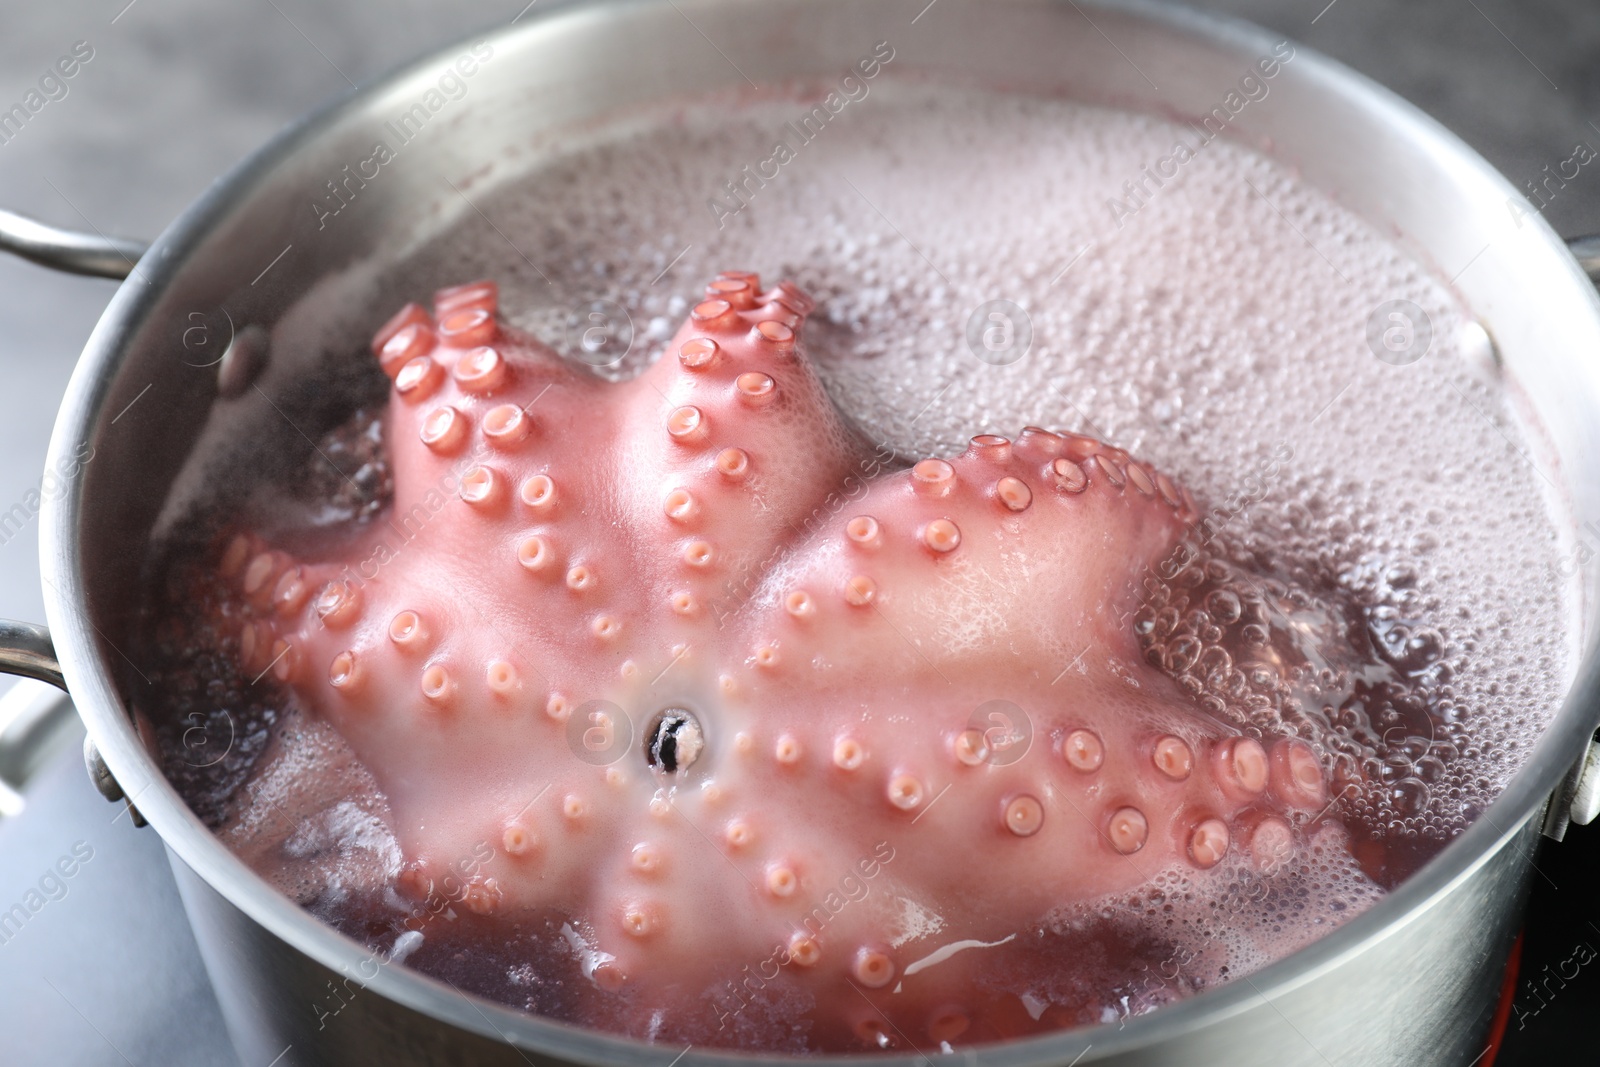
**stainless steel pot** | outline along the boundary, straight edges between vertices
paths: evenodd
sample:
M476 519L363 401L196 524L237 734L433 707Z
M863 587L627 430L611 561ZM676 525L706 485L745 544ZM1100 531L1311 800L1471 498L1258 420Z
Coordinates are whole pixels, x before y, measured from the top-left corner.
M126 797L162 836L233 1038L246 1064L451 1063L716 1064L742 1058L714 1051L649 1046L518 1014L401 967L375 966L363 947L330 930L273 890L222 845L181 802L143 746L124 699L140 677L116 646L133 609L137 564L157 513L218 392L218 371L179 357L183 329L225 304L235 322L271 323L324 276L397 249L471 210L449 183L515 181L534 135L666 96L836 75L879 39L894 43L896 71L1172 113L1221 96L1277 40L1250 26L1143 3L1105 5L1044 0L855 0L624 0L548 8L488 37L495 53L420 152L385 170L337 225L322 228L312 205L353 161L367 158L379 126L416 103L463 48L446 50L340 101L263 148L182 215L143 257L104 313L77 366L50 445L50 470L75 472L63 496L44 505L42 560L50 632L14 624L0 631L0 668L67 685L91 735L90 767L108 797ZM1591 743L1600 691L1596 569L1584 572L1583 667L1565 707L1499 801L1421 872L1360 918L1289 958L1229 985L1120 1025L1050 1035L958 1054L985 1067L1061 1064L1469 1064L1480 1051L1541 828L1558 837L1575 802L1592 818L1600 766ZM1579 246L1581 264L1540 218L1512 219L1518 192L1458 139L1397 97L1303 47L1263 100L1234 120L1239 134L1261 143L1448 275L1485 324L1552 440L1565 493L1580 524L1600 519L1600 304L1584 270L1596 268L1596 243ZM0 242L71 270L119 275L139 251L0 218ZM912 1060L910 1053L862 1058L880 1066Z

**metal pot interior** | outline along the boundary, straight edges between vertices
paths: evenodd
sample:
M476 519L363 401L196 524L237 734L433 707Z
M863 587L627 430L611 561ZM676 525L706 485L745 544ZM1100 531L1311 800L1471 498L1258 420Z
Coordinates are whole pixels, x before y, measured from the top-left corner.
M133 619L141 555L182 468L196 446L221 447L231 428L206 425L217 387L217 368L185 341L194 326L265 324L282 322L320 282L370 263L400 263L430 237L476 210L460 192L508 184L539 165L547 146L644 101L739 89L745 76L762 85L832 78L879 39L895 43L896 72L1181 116L1186 102L1215 99L1277 39L1251 27L1147 4L1078 7L1039 0L940 0L935 14L919 15L925 0L863 4L836 0L617 2L547 9L488 36L494 56L472 75L467 93L429 121L427 146L386 167L335 220L313 208L348 166L370 157L385 124L414 106L470 42L448 49L332 106L251 157L171 226L118 293L85 349L55 430L51 467L90 443L95 455L65 498L45 508L43 562L50 623L78 706L123 789L186 864L278 936L335 969L363 952L279 896L214 839L163 780L130 723L124 697L146 681L118 647ZM1600 301L1553 232L1538 218L1515 221L1505 206L1516 191L1459 141L1407 104L1304 48L1265 101L1240 116L1238 135L1289 164L1448 278L1491 331L1506 365L1547 434L1548 461L1577 525L1600 518L1600 362ZM1593 724L1595 569L1584 573L1583 671L1564 712L1499 803L1420 874L1359 920L1253 978L1253 989L1270 995L1330 966L1422 908L1533 815L1567 769ZM639 1052L635 1044L533 1019L487 1003L472 1006L426 977L392 967L372 982L375 991L468 1029L592 1063ZM1228 1015L1253 991L1230 986L1088 1038L1104 1046L1126 1047ZM363 337L340 336L278 355L263 387L331 347L354 349ZM1023 1062L1067 1048L1054 1036L981 1053L989 1062ZM1160 71L1158 91L1139 71Z

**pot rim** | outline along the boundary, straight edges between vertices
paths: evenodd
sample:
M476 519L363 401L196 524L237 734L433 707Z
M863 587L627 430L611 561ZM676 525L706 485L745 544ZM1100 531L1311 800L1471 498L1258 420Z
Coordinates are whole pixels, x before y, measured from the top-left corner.
M989 1067L1064 1062L1094 1047L1099 1057L1157 1044L1239 1014L1263 999L1270 1003L1409 924L1487 862L1544 806L1582 752L1600 708L1600 656L1590 640L1560 711L1496 801L1425 866L1355 919L1255 973L1118 1024L1075 1029L975 1047L966 1056ZM74 479L68 492L42 505L41 558L46 615L78 712L116 780L172 853L246 915L287 944L335 972L347 973L372 954L365 946L324 924L258 876L191 812L147 753L112 676L87 613L88 592L77 533L86 513L81 479ZM46 467L54 469L98 428L124 351L167 284L221 218L249 199L261 177L357 110L369 98L425 73L472 41L511 42L559 32L570 20L600 20L664 0L558 0L519 23L438 48L360 88L344 91L255 150L210 187L169 225L111 300L88 340L68 386L51 438ZM664 1064L684 1055L678 1050L540 1017L467 994L413 969L381 967L362 987L425 1015L493 1040L598 1067L623 1063ZM1486 180L1508 197L1518 195L1511 183L1457 136L1400 96L1327 56L1296 42L1296 67L1337 89L1347 105L1379 112L1437 157ZM1251 23L1148 0L1079 0L1090 7L1129 14L1223 50L1262 55L1282 38ZM1600 318L1600 300L1543 216L1528 218L1551 253L1567 259L1590 293L1587 312ZM692 1059L707 1062L794 1061L793 1056L693 1047ZM827 1054L829 1063L895 1066L926 1056L910 1053Z

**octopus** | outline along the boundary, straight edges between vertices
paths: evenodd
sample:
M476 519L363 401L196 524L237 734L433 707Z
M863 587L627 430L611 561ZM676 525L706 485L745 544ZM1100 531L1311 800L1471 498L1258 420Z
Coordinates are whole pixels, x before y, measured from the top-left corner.
M244 528L218 542L215 578L232 591L242 673L270 673L297 703L345 739L386 795L402 857L395 888L492 922L557 913L593 1017L646 1037L670 1031L718 1044L748 998L779 995L827 1047L937 1044L993 1033L995 951L1065 908L1134 893L1166 872L1201 873L1226 861L1266 869L1297 856L1327 819L1332 780L1325 755L1297 735L1244 730L1202 710L1140 643L1146 587L1200 513L1191 494L1166 473L1092 437L1031 427L974 437L961 455L908 463L851 429L830 401L802 337L814 302L796 286L729 271L714 278L661 358L631 382L608 382L503 322L493 282L459 285L404 308L377 333L371 349L393 384L382 432L393 475L393 503L372 522L353 522L311 552Z

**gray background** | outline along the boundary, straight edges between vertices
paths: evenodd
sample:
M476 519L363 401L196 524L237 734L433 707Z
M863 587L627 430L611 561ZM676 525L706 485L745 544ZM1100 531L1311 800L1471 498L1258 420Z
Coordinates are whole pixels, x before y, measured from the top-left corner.
M0 205L62 225L151 238L216 177L296 115L430 47L518 16L526 0L440 4L251 0L223 5L186 0L0 1L0 105L9 107L78 39L92 43L96 56L70 83L70 95L45 107L13 142L0 146ZM89 841L96 856L16 938L0 947L0 1063L231 1064L157 841L92 794L70 754L33 786L25 814L0 824L0 909L17 900L75 841ZM1590 0L1290 0L1227 0L1194 5L1251 19L1339 58L1411 99L1463 136L1520 186L1570 154L1578 141L1600 145L1600 5ZM114 283L58 276L0 257L0 514L38 485L53 416L75 359ZM42 619L36 520L0 547L0 617ZM1565 235L1600 230L1600 177L1588 167L1552 203L1546 216Z

